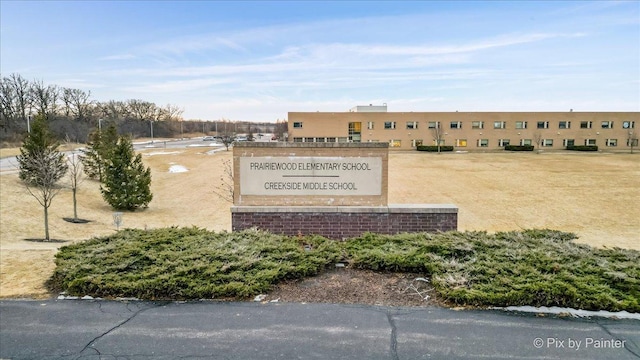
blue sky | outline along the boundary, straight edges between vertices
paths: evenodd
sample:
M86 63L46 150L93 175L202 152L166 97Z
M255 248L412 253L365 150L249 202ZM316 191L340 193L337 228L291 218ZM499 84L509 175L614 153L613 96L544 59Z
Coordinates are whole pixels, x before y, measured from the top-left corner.
M161 105L172 104L183 108L185 119L219 119L269 121L286 118L288 111L345 111L356 105L387 103L391 111L640 111L640 2L465 1L348 2L310 1L257 2L244 1L0 1L0 70L3 77L17 72L27 79L89 91L97 101L143 99Z

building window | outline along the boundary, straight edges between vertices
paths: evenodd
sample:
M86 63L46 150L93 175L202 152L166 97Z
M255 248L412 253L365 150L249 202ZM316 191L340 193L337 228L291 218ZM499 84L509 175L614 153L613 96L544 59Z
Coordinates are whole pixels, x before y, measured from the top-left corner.
M570 129L571 122L569 121L560 121L559 124L559 129Z
M393 139L389 141L390 145L390 147L401 147L401 140Z
M317 142L321 143L326 142L326 138L320 137L318 138L316 138L316 142Z
M521 139L520 141L520 145L523 146L528 146L532 145L532 140L530 139Z
M413 140L412 141L412 147L422 146L423 144L423 140L421 139L415 139Z
M630 146L637 147L639 143L639 139L637 138L631 138L627 139L627 146L632 147Z
M344 143L348 142L348 138L346 137L338 137L338 143Z
M591 129L592 127L592 122L590 121L581 121L580 126L581 129Z
M437 121L433 121L428 123L428 128L431 129L440 128L440 123Z
M301 122L293 122L293 128L302 128L303 126L302 127L303 123Z
M444 139L440 139L439 141L440 143L439 145L441 146L445 145L445 141ZM436 146L438 145L438 142L435 138L432 143L435 147Z
M541 142L541 146L544 147L552 147L553 145L553 139L542 139Z
M352 122L348 123L348 134L349 142L357 142L357 143L361 142L361 122Z
M631 129L635 128L635 122L633 121L624 121L622 127L625 129Z
M504 147L505 146L510 145L510 140L508 139L499 139L498 142L500 147Z
M563 146L567 147L568 146L574 146L575 144L575 139L563 139Z
M450 128L453 129L461 129L461 127L462 123L458 121L459 122L451 122L450 124Z
M372 121L368 122L367 123L367 129L369 130L373 130L374 128L374 122L370 122Z
M336 137L328 137L327 140L327 142L333 143L337 142L337 141Z
M609 129L613 128L613 121L602 121L601 126L604 129Z
M396 127L396 122L394 121L387 121L385 122L384 123L384 129L395 129Z
M465 139L456 139L456 146L459 147L466 147L467 145L467 140Z
M526 129L527 127L527 122L525 121L517 121L516 124L516 129Z
M418 122L416 121L410 121L406 123L406 129L418 129Z
M473 121L472 124L472 129L483 129L484 127L484 122L482 121Z
M489 141L488 139L478 139L477 144L478 147L488 147Z
M494 125L494 129L505 129L506 127L506 122L502 121L495 121L493 127Z
M547 121L538 121L537 124L537 128L540 129L547 129L549 126L549 122Z
M315 138L311 137L306 137L305 139L304 137L304 142L311 143L311 142L315 142Z
M303 138L301 137L294 137L293 140L295 142L303 142Z
M617 139L607 139L606 142L606 146L611 147L616 147L617 145Z
M585 139L585 145L590 146L596 145L596 139Z

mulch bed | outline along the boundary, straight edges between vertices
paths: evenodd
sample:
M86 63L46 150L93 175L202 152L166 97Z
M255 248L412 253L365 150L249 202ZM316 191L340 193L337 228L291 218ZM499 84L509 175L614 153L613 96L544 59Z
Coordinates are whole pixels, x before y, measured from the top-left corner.
M385 306L408 306L415 307L444 305L429 282L424 281L424 275L417 274L377 272L346 267L327 270L317 276L300 280L288 281L275 286L273 290L267 294L266 301L322 303L363 304ZM427 300L423 298L428 295Z

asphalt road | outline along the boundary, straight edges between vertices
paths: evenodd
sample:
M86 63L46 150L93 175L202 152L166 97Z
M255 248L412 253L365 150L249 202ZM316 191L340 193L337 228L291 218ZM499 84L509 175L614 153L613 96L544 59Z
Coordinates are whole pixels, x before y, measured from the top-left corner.
M640 359L640 320L584 319L543 317L494 311L457 311L440 308L397 308L349 305L281 303L224 303L208 302L168 303L73 300L22 301L10 300L0 302L0 359L305 359L550 359Z

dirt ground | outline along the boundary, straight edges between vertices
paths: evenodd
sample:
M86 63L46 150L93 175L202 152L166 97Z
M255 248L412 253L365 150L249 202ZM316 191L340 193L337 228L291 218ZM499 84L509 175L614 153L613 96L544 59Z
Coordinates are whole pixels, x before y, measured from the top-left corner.
M578 233L580 242L600 246L640 249L640 154L528 153L469 153L429 154L413 152L391 152L389 162L389 203L449 203L459 206L459 230L499 231L532 228L549 228ZM61 218L74 215L70 190L64 188L54 200L50 212L50 231L52 237L65 243L44 243L25 241L30 238L40 238L44 235L42 209L20 183L16 174L0 174L0 297L50 297L43 285L54 269L53 257L58 247L97 236L103 236L114 232L113 211L101 198L98 183L87 179L80 186L78 196L78 216L91 221L86 224L71 224ZM231 151L211 153L209 147L174 150L144 150L143 155L145 162L152 170L152 191L155 196L148 209L123 214L123 228L156 228L168 226L196 226L218 231L231 229L230 205L213 192L224 176L223 161L231 161ZM329 273L310 281L324 281L327 288L339 283L348 290L350 283L369 279L369 283L385 283L379 287L364 287L389 292L404 290L412 279L393 274L379 275L349 270ZM296 291L302 294L311 293L312 286L302 282L288 286L301 286ZM171 165L184 165L188 172L169 173ZM379 303L397 304L399 300L381 295ZM272 294L285 300L286 283ZM297 297L290 287L287 296L295 301L308 301ZM360 294L365 298L379 298L370 292Z

